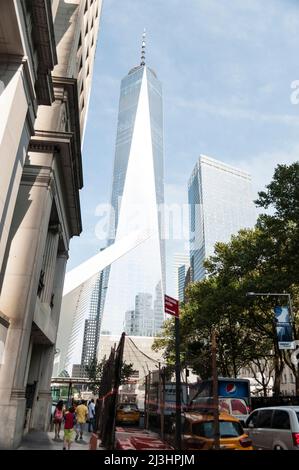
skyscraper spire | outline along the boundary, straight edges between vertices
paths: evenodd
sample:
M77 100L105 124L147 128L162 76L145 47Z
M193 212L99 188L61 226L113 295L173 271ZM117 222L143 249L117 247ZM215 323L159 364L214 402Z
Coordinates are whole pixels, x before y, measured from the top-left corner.
M141 60L140 64L141 66L145 66L145 48L146 44L145 39L146 35L146 31L145 28L142 36L142 41L141 56Z

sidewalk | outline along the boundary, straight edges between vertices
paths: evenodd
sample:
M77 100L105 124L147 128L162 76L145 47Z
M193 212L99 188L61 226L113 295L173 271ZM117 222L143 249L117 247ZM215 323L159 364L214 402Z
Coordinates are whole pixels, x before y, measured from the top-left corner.
M63 450L63 429L60 434L61 440L54 440L54 432L50 432L32 431L27 434L23 439L21 444L18 450ZM89 450L89 444L92 433L84 432L82 440L74 441L71 446L71 450Z

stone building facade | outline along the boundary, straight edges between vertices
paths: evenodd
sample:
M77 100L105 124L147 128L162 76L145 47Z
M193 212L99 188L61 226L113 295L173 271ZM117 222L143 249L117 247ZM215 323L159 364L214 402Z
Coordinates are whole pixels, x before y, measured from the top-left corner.
M62 292L70 239L82 231L79 194L83 184L81 150L81 142L84 131L101 9L101 0L18 0L10 1L0 0L0 162L1 166L0 177L0 412L2 424L0 428L0 448L14 448L18 446L24 433L31 429L46 430L49 425L51 406L50 383L60 311Z

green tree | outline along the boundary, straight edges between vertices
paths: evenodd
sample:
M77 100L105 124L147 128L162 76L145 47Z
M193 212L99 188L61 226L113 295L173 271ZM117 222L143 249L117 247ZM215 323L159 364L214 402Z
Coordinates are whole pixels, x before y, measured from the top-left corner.
M106 361L106 357L103 358L102 361L98 362L97 358L93 357L85 367L85 369L88 379L91 381L89 385L90 390L96 395L97 394L98 394L99 387L101 383L103 373L103 369Z
M98 363L97 357L93 357L85 367L85 369L87 376L90 381L89 386L90 390L97 396L100 387L103 376L104 367L107 361L106 356ZM121 384L125 383L136 371L133 368L133 364L128 364L124 361L122 365L121 376Z
M291 351L283 351L278 348L273 308L281 299L268 296L251 298L246 297L246 292L287 292L292 295L294 310L294 332L297 339L299 292L299 231L298 227L299 203L299 162L289 166L280 165L276 168L272 182L266 187L266 191L260 192L256 204L266 209L271 208L271 213L260 214L255 228L251 230L242 230L227 243L216 243L214 255L204 263L209 276L204 280L190 285L187 292L188 304L183 307L180 320L182 353L189 366L203 378L210 375L210 339L212 327L217 332L218 344L217 368L220 374L227 376L236 376L241 367L255 367L260 370L260 379L262 390L266 393L269 380L266 373L266 364L274 373L274 394L279 395L282 372L285 364L289 365L296 378L297 395L299 392L299 369L291 363L290 357ZM173 325L170 321L165 326L162 336L154 342L154 348L164 348L166 357L173 362L174 348L174 332Z

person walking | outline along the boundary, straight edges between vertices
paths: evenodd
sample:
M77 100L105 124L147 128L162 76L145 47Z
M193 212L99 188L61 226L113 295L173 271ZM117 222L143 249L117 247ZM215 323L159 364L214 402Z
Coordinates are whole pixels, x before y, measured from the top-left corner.
M60 400L57 404L54 413L54 418L53 423L54 421L54 427L55 435L54 440L56 440L60 439L60 435L61 425L63 420L64 414L64 405L62 400Z
M64 417L64 435L63 450L67 450L66 449L67 446L69 451L71 449L71 445L73 441L74 437L74 427L76 419L74 406L73 408L72 405L65 414Z
M83 438L84 425L85 425L88 415L88 409L84 400L82 400L81 404L77 406L77 407L75 411L76 415L76 435L75 440L77 441L79 437L79 433L80 435L80 440L84 439Z
M94 399L91 399L88 406L88 432L94 432L95 424L95 406Z

